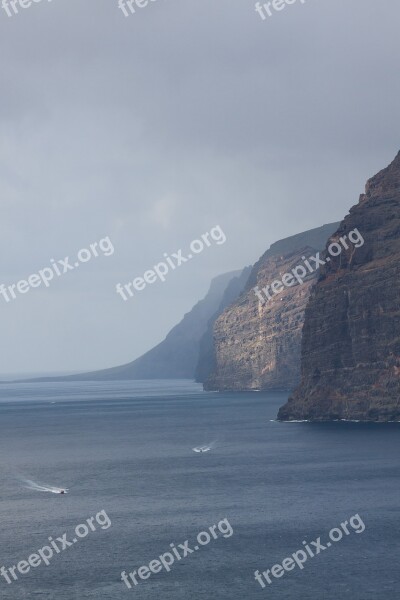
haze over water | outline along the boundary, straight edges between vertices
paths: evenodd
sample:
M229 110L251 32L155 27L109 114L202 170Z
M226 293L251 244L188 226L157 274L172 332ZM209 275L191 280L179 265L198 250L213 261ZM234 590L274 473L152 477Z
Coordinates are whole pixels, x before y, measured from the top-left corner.
M52 559L50 565L34 568L10 585L0 578L0 596L6 600L31 598L53 600L142 598L254 600L265 597L277 599L397 599L396 580L398 571L399 537L398 514L400 451L399 424L332 423L328 424L294 423L283 424L272 421L287 397L282 393L204 393L198 385L186 381L75 383L0 385L0 510L1 526L0 564L10 568L65 532L70 536L77 525L104 509L112 522L111 528L97 530ZM129 591L120 580L121 572L136 570L187 539L192 543L199 532L227 517L235 533L229 538L220 537L171 567L171 573L160 572ZM254 579L254 570L267 570L302 547L303 540L326 539L329 530L358 512L367 527L361 535L353 532L324 552L262 589ZM70 490L66 496L27 489L24 480ZM217 441L207 454L194 453L191 448L208 444Z

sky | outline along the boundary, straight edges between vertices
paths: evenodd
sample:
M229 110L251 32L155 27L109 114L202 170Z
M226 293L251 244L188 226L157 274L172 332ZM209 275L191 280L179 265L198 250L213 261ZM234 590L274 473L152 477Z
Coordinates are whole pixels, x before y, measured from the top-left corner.
M343 218L363 191L366 180L389 163L400 149L399 114L400 79L398 75L400 5L398 0L299 0L261 19L252 0L154 0L126 17L115 0L40 0L10 16L0 7L0 204L0 282L8 287L69 256L75 258L79 250L108 238L114 253L102 254L40 286L19 293L8 302L0 295L0 374L57 373L100 369L129 362L158 343L207 291L212 277L254 263L273 241ZM190 243L219 225L227 241L212 244L171 273L125 300L116 291L116 283L129 283L180 249L187 254Z

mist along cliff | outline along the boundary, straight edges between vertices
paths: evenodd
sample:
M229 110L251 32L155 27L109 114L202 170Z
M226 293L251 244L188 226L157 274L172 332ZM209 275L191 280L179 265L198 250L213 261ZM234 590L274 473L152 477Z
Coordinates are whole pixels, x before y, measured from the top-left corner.
M264 304L256 298L253 287L257 286L261 289L302 263L304 256L314 255L325 246L326 241L339 224L335 223L305 232L285 239L273 244L254 266L245 289L238 299L217 318L214 325L214 370L204 384L204 389L211 390L292 389L298 384L300 376L300 358L301 336L305 309L311 288L315 284L317 271L308 274L302 285L296 284L273 296Z
M250 268L246 267L243 271L236 271L224 274L214 278L210 284L210 288L206 296L196 304L168 334L165 339L156 346L135 360L124 365L98 371L67 376L38 378L29 381L94 381L117 380L158 379L194 379L200 353L200 343L206 333L210 323L214 321L217 315L226 305L235 300L244 287L249 275ZM203 368L208 375L205 356L203 362ZM209 352L207 345L203 342L204 353Z
M333 242L356 227L366 241L360 248L350 248L321 269L319 280L312 293L306 311L302 345L301 384L285 406L279 410L279 420L305 419L318 420L349 419L372 421L400 420L400 152L393 163L368 181L365 192L332 237Z

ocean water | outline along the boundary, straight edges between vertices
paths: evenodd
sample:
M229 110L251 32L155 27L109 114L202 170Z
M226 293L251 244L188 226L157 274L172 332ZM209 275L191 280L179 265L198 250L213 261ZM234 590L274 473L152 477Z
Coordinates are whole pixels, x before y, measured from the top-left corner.
M400 424L325 423L275 423L277 410L287 397L281 393L204 393L199 386L188 381L157 382L76 383L0 385L0 566L13 567L64 533L72 540L76 526L104 511L102 520L92 522L97 529L51 558L49 566L39 565L9 584L0 576L0 599L74 600L79 599L114 600L129 598L176 600L256 600L264 597L282 600L391 600L399 597L400 503ZM351 528L349 534L306 562L261 587L254 579L254 571L265 571L319 537L324 545L330 530L358 513L366 527L360 534ZM121 571L133 572L186 541L193 550L197 534L226 518L232 529L216 530L218 537L172 565L169 573L164 570L128 589L121 579ZM67 495L35 490L34 483L46 487L70 488ZM209 453L194 453L192 447L213 443Z

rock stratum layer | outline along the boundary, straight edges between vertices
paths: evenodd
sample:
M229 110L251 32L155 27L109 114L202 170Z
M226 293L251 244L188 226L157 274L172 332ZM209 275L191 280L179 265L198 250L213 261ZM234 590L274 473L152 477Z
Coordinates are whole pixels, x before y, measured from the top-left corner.
M319 281L312 291L306 311L302 342L301 383L286 405L280 409L278 418L282 420L308 419L315 420L353 419L367 421L400 421L400 156L400 152L391 164L367 182L365 193L360 196L359 203L351 209L330 241L335 241L355 228L359 230L365 242L360 248L351 247L321 269Z
M263 305L259 301L254 292L254 285L262 288L281 278L283 274L303 263L302 257L314 255L325 246L326 241L339 224L335 223L296 235L273 244L254 266L245 289L238 299L219 316L214 325L214 341L215 363L214 371L205 383L204 388L208 390L231 390L235 391L269 389L280 389L291 390L298 384L300 377L300 362L301 332L303 324L305 307L312 287L316 280L316 272L308 275L303 284L287 288Z

